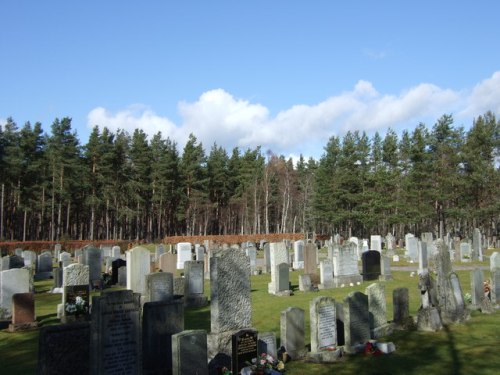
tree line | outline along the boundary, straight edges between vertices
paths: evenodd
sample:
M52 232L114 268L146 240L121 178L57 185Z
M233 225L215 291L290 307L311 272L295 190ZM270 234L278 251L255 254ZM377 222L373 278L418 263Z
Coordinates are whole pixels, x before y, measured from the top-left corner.
M143 240L152 241L174 235L211 235L312 232L327 234L367 236L371 233L402 235L406 232L432 231L439 235L447 233L468 235L475 226L494 236L500 229L500 168L500 123L492 112L488 112L475 119L469 130L454 125L452 115L444 115L430 128L421 123L411 131L406 130L400 135L389 129L383 137L377 132L370 139L365 132L349 131L343 136L331 136L319 161L301 156L295 164L290 158L257 148L242 150L236 147L229 152L215 143L208 152L192 133L181 151L176 142L158 132L150 138L139 128L131 134L123 130L113 132L106 128L94 127L86 144L81 144L69 118L55 119L49 135L43 131L41 124L27 122L20 128L11 117L0 129L0 177L1 181L0 236L3 240Z

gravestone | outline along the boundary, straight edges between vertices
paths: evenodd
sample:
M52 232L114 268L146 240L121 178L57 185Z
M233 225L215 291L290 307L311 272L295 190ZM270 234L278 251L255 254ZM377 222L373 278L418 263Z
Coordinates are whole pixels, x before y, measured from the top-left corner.
M167 253L160 255L159 262L159 268L164 272L172 273L174 276L176 273L176 261L177 257L176 254L170 253Z
M194 374L201 375L208 375L207 354L207 333L203 330L186 330L172 335L172 375L179 375Z
M370 250L374 250L379 252L380 254L382 250L382 240L380 235L371 235L370 238Z
M231 339L232 343L232 374L239 374L242 369L248 365L245 363L251 363L252 359L257 358L258 356L257 349L258 335L257 331L249 329L244 329L246 330L241 330L234 334L233 334Z
M256 266L257 252L256 248L254 247L249 247L245 249L245 254L249 257L250 263L250 271L252 275L255 275L257 270Z
M500 270L496 269L495 271L491 272L491 302L494 304L499 304L500 302Z
M141 355L142 345L141 340L140 307L140 295L130 290L104 292L99 296L92 297L91 348L91 369L90 373L95 374L140 374L142 370Z
M333 273L334 277L333 279L335 287L339 287L343 284L347 285L361 283L363 279L358 270L358 255L356 245L349 241L347 244L343 245L337 255L333 257Z
M90 375L90 325L87 321L69 324L44 326L40 331L38 349L38 375L65 375L69 374L76 375Z
M494 251L490 257L490 271L493 272L497 270L500 270L500 253Z
M380 259L380 252L374 250L370 250L363 253L362 256L362 266L363 280L366 281L373 280L377 280L381 274Z
M22 256L24 260L24 266L29 267L36 267L37 257L36 253L34 251L26 250L25 252L24 250Z
M121 255L121 247L116 245L112 247L111 252L111 257L114 259L119 259Z
M4 256L0 258L0 271L4 271L9 269L10 257L8 256Z
M472 259L475 260L483 261L483 251L482 238L480 230L476 227L473 232L472 251Z
M328 259L326 260L322 260L320 263L320 282L322 282L318 285L318 289L322 290L323 289L330 289L334 287L333 272L333 266L330 260Z
M102 253L100 249L88 246L83 249L83 264L89 266L89 280L91 288L97 287L101 283L102 275Z
M155 246L155 261L159 261L160 256L165 253L166 253L164 245L160 244Z
M274 358L278 358L278 354L276 336L274 332L258 332L258 355L260 356L264 353L270 355Z
M129 289L136 293L140 293L141 295L145 295L146 289L146 280L145 276L150 273L150 254L149 250L143 247L138 246L126 252L127 274L127 289Z
M306 353L305 344L305 321L304 310L294 307L289 307L285 310L281 311L280 320L280 330L281 344L285 349L288 355L294 360L304 357Z
M423 331L438 331L444 326L439 312L436 289L436 284L429 273L425 274L419 274L419 281L418 286L420 290L421 305L417 313L417 329Z
M390 258L386 256L382 255L381 258L381 275L379 276L379 280L382 281L388 281L393 280L392 274L391 271Z
M368 298L366 295L360 292L352 292L344 299L343 303L345 342L344 348L349 354L358 351L358 347L363 347L366 341L370 340L370 326L369 321Z
M386 255L391 256L395 253L394 252L395 247L396 249L395 238L392 234L393 233L388 233L385 238L386 242L386 249L388 254Z
M19 255L11 255L9 261L9 269L19 268L23 268L24 266L24 259Z
M205 245L196 245L195 252L196 260L199 261L204 261L205 257L206 250L204 246Z
M199 307L207 305L208 303L207 297L204 294L204 261L187 261L184 263L185 273L185 279L184 302L186 306L191 307Z
M105 258L111 257L112 249L112 247L108 246L101 245L100 248L102 255L103 260Z
M325 351L331 351L336 348L337 344L336 327L336 312L335 301L332 297L317 297L310 301L310 325L311 347L311 353L317 353Z
M313 275L317 275L317 249L315 245L311 243L307 243L304 248L304 273L307 274Z
M184 296L185 290L185 278L181 277L174 277L174 288L173 286L174 294L174 299L177 298Z
M9 326L9 331L12 332L23 330L31 329L37 327L37 323L35 320L35 302L33 293L17 293L12 296L12 322Z
M143 307L142 332L142 348L143 374L158 374L162 373L167 374L171 373L172 365L172 335L182 332L184 329L184 310L182 301L158 301L154 302L146 302Z
M271 275L271 281L268 285L268 292L271 294L276 294L279 292L278 279L277 281L278 275L278 270L277 266L283 263L288 264L288 251L284 243L280 241L280 243L270 243Z
M59 257L59 255L62 249L62 245L60 244L55 244L54 247L54 258L58 259Z
M172 301L174 297L173 286L173 276L171 273L161 272L156 273L152 273L145 276L146 280L146 285L145 300L148 302L167 302Z
M210 259L211 285L211 306L210 310L211 320L211 332L208 338L208 344L209 358L213 358L218 353L224 353L231 356L230 340L229 339L234 332L243 329L250 328L252 323L251 312L252 314L251 301L250 266L249 259L243 252L231 250L222 250L215 253Z
M294 242L293 246L294 250L294 257L293 268L296 269L303 269L304 267L304 242L303 240L299 240Z
M61 252L59 255L59 259L58 257L59 262L64 262L71 261L71 254L67 252Z
M361 249L361 253L363 253L369 251L368 239L363 239L362 242Z
M408 258L415 263L418 259L419 253L419 242L418 238L417 238L412 235L407 237L406 238L406 249L408 254Z
M375 339L387 335L388 324L387 323L387 310L385 294L385 285L381 283L375 283L368 286L365 290L365 292L368 298L368 304L369 318L371 337Z
M484 293L484 277L483 272L480 268L475 268L471 273L471 286L472 306L477 309L479 309L481 305L483 299L485 298Z
M270 247L270 243L266 242L263 246L264 256L264 261L263 272L265 273L269 273L271 272Z
M118 271L120 267L122 267L126 266L126 261L120 258L116 258L118 259L113 260L111 264L111 284L114 285L118 284Z
M179 269L184 269L184 262L186 261L190 261L192 260L191 243L186 242L182 242L177 244L177 259L176 268Z
M302 274L304 275L299 275L299 290L303 292L310 291L313 289L313 288L310 275L306 274Z
M127 268L126 266L122 266L118 268L118 285L121 286L126 287L127 283Z
M22 257L23 249L21 248L16 248L14 251L14 255L19 256L17 257Z
M418 256L419 266L418 273L421 274L428 273L428 262L427 243L425 242L420 242L418 243L419 247Z
M394 324L398 327L406 327L409 322L410 324L409 318L410 320L409 309L409 293L408 288L397 288L393 290L393 320Z
M61 308L62 313L60 317L63 322L67 322L66 316L86 316L89 311L90 300L89 281L90 273L89 266L81 264L73 264L63 269L63 281L62 310Z
M472 259L471 252L471 245L467 242L462 242L460 245L460 261L463 262L470 262Z
M30 293L30 282L29 271L26 269L16 268L3 271L0 272L0 320L12 318L12 298L14 294L21 293Z

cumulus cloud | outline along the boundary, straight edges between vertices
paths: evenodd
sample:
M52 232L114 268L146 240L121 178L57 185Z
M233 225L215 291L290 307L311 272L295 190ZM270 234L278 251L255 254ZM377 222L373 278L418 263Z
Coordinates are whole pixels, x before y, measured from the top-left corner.
M176 141L182 148L189 134L194 133L208 151L214 142L228 150L237 146L243 149L261 146L264 151L270 150L276 154L295 155L302 153L307 156L317 157L322 153L322 149L332 135L342 136L347 130L371 131L414 126L425 119L435 120L445 113L453 113L477 115L489 109L500 114L500 71L481 83L469 92L441 88L429 83L423 83L405 90L397 94L383 94L377 91L370 82L361 80L350 90L328 98L314 105L299 104L283 110L272 116L267 108L262 104L235 97L221 88L205 92L195 102L182 102L177 105L181 120L179 124L175 124L167 118L157 115L148 107L136 105L114 113L100 107L93 109L88 116L88 123L90 127L96 124L107 127L113 130L122 129L132 132L136 128L141 128L150 136L158 131Z

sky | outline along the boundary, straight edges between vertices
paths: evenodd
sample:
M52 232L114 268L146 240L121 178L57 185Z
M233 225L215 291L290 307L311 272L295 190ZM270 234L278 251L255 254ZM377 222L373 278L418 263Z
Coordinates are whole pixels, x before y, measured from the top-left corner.
M321 157L330 136L344 136L347 131L366 131L370 137L377 131L383 136L390 127L399 134L405 129L411 131L421 122L431 128L442 114L452 114L456 125L468 129L476 118L490 109L500 118L500 2L495 0L373 1L283 1L170 1L152 0L145 2L122 0L72 2L68 1L2 0L0 6L0 125L11 116L20 128L26 122L40 122L48 134L55 118L70 117L81 144L85 145L93 126L132 132L141 127L150 137L158 132L176 142L181 151L190 133L196 136L208 154L214 143L230 151L235 147L245 150L261 146L262 151L287 156Z

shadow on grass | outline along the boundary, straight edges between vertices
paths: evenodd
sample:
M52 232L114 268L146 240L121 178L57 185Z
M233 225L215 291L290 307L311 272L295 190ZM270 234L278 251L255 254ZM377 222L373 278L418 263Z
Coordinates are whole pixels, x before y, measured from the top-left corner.
M210 315L210 305L198 308L190 308L185 310L185 329L188 330L200 329L205 330L209 333L211 328Z

